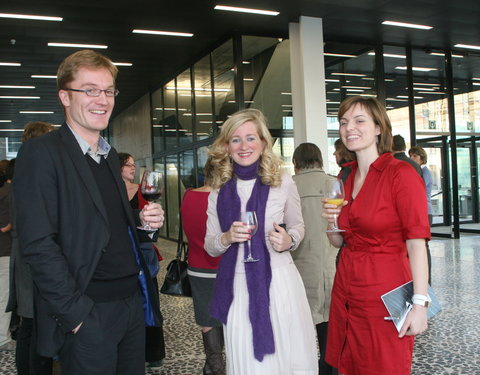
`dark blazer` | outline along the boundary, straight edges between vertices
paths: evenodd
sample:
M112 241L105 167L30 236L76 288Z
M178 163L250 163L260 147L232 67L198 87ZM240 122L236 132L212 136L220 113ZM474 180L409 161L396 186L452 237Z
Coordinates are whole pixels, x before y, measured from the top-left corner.
M398 153L393 153L393 157L399 160L405 161L411 165L422 178L423 175L422 170L419 164L415 162L415 161L411 159L403 152L396 152Z
M95 303L84 292L92 277L101 255L105 254L110 235L106 212L101 195L90 168L78 143L68 126L64 124L60 129L30 140L23 144L18 154L14 182L15 204L17 216L17 230L21 249L30 267L35 285L35 319L38 337L38 352L44 356L53 356L58 353L67 335L86 318ZM112 147L106 160L115 178L118 187L121 192L122 202L131 228L135 228L138 223L138 211L136 221L128 200L125 185L120 175L120 167L116 151ZM161 324L161 317L151 277L146 277L148 294L152 307L156 325ZM139 250L139 240L135 229L133 231L135 243ZM141 268L148 273L143 259L140 253Z

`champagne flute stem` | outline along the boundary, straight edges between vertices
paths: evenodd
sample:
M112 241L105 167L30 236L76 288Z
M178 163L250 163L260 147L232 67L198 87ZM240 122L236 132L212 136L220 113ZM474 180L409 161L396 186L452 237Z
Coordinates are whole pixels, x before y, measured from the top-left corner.
M248 258L252 258L251 247L251 241L249 238L248 243Z
M337 214L334 214L334 228L332 229L338 229L337 216Z

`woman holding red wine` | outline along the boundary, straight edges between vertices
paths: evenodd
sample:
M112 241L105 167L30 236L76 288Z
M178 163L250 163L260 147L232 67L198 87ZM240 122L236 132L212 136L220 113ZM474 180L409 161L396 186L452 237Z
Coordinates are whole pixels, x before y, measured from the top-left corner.
M304 287L299 273L293 262L290 252L295 250L304 236L304 228L298 192L291 176L282 172L282 160L272 152L273 141L262 113L255 109L247 109L235 113L223 124L219 135L211 147L210 154L214 168L212 182L213 191L209 195L207 229L205 248L211 256L223 255L218 270L210 313L224 324L224 332L228 375L274 375L289 374L318 375L317 351L314 327ZM246 216L254 219L246 223Z
M133 156L127 153L118 153L121 169L121 176L125 183L130 204L133 209L142 209L148 202L142 195L139 184L134 183L136 167ZM163 331L163 326L158 327L146 327L146 343L145 348L147 367L153 369L161 367L165 354L165 347ZM152 242L140 242L141 250L149 269L158 295L158 284L156 276L159 270L159 255L158 251Z

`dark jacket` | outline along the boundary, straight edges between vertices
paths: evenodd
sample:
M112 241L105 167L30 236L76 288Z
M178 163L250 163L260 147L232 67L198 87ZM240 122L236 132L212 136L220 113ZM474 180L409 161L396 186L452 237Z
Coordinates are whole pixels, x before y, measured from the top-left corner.
M403 152L396 152L398 153L393 153L394 158L404 161L408 163L416 170L418 174L422 177L422 170L419 164L415 162L415 161L411 159Z
M20 246L26 261L30 265L35 287L35 319L37 326L39 354L46 356L55 356L65 341L65 336L86 318L95 303L84 292L91 279L101 256L106 250L110 234L107 216L101 195L90 168L78 143L68 126L64 124L60 129L30 140L23 144L18 155L14 183L15 203L17 218L17 228ZM135 228L139 220L135 221L134 214L129 204L125 187L120 175L120 167L116 151L112 147L106 160L121 193L122 204L125 210L130 228ZM143 296L150 300L156 325L161 324L161 317L151 277L146 277L148 293ZM139 241L137 233L133 230L134 245L139 249ZM145 263L140 253L140 266L146 271Z

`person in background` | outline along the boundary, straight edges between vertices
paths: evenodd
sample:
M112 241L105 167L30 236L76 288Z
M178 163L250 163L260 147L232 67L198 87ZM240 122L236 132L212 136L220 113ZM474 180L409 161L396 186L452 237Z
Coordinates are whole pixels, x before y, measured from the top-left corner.
M135 175L136 167L134 157L127 153L118 153L119 160L121 168L121 175L126 187L129 201L132 209L141 209L148 203L142 196L139 185L133 182ZM145 347L145 360L149 369L153 370L161 367L165 356L165 347L163 326L146 326ZM144 258L149 268L153 283L157 292L157 300L159 297L157 275L159 271L159 256L158 251L152 241L139 243Z
M212 191L209 195L207 229L205 240L205 250L212 256L223 255L218 269L211 309L211 315L223 322L227 362L227 375L266 375L289 374L318 375L318 362L314 328L303 284L299 273L292 260L290 252L297 248L304 235L304 226L297 189L290 175L282 173L282 162L272 151L272 139L262 113L255 109L247 109L235 113L223 124L219 135L211 147L210 154L214 165ZM241 221L241 211L256 211L257 221L255 232ZM254 262L245 262L250 249ZM279 224L285 224L285 229Z
M1 188L4 184L6 180L6 169L9 163L9 160L5 159L1 160L0 161L0 186Z
M11 198L12 248L12 252L10 262L10 278L9 299L7 307L7 311L16 312L20 319L16 340L15 357L15 363L18 375L52 375L52 359L48 357L43 357L39 355L36 349L35 336L33 330L34 304L33 282L29 266L25 262L24 258L20 249L16 228L17 228L15 211L14 206L14 196L12 191ZM30 139L46 134L54 129L53 125L47 122L35 121L26 124L22 135L22 143L26 142Z
M9 289L9 271L11 248L12 241L11 234L12 224L11 226L10 203L11 183L13 175L11 166L12 162L11 160L6 167L4 174L5 178L3 186L0 187L0 350L12 350L14 343L11 337L10 331L11 313L6 311Z
M302 213L305 224L305 236L296 251L292 252L292 257L302 277L311 311L313 322L316 326L317 336L320 351L319 366L319 375L338 375L337 371L325 362L326 346L328 327L328 319L330 307L331 292L335 271L335 261L337 250L329 242L326 234L327 222L319 214L322 210L325 184L327 180L335 180L335 178L328 175L323 171L323 158L320 150L314 143L302 143L295 149L292 159L295 171L293 179L297 187L301 202Z
M423 148L419 146L415 146L410 148L408 152L411 159L419 165L422 169L422 175L425 185L426 189L426 193L428 208L428 216L430 227L431 227L433 220L432 206L431 199L433 180L432 175L429 169L426 164L428 159L427 154ZM429 270L429 284L431 284L431 255L429 247L427 241L427 250Z
M330 229L334 222L334 216L340 214L337 225L345 232L326 232L332 245L342 248L333 286L327 343L326 361L344 375L371 374L410 375L414 340L414 336L425 331L427 327L428 283L428 270L425 240L430 238L424 183L418 174L406 163L393 158L391 152L392 138L390 121L385 109L375 98L352 96L341 102L338 115L340 136L346 147L356 154L356 161L350 162L351 172L345 183L345 200L340 208L325 201L323 215L328 221ZM389 315L381 299L382 295L412 280L414 292L413 305L399 333L393 323L383 318Z
M345 163L355 160L355 154L349 151L345 146L340 138L334 142L334 146L335 150L333 154L335 157L337 165L340 167Z
M180 209L184 232L188 240L189 251L188 258L188 275L191 286L195 318L196 323L201 327L204 349L206 357L202 375L225 375L225 362L223 356L224 341L223 336L222 323L210 315L210 307L217 270L221 257L212 257L204 250L204 243L206 230L208 198L211 191L213 167L211 158L207 158L204 168L204 185L199 188L187 190L184 195Z
M406 146L404 138L400 135L395 135L394 137L393 135L392 153L394 157L395 158L406 162L412 166L421 177L422 175L422 170L419 165L406 155L405 150L406 152Z
M147 205L140 211L132 211L128 201L125 186L121 178L117 152L99 135L108 125L118 90L114 87L118 70L110 59L92 50L79 50L64 59L57 72L57 86L59 99L63 107L66 121L59 129L25 142L18 152L14 185L17 230L21 251L30 267L34 284L35 327L38 354L49 357L58 356L63 374L74 375L145 375L145 325L156 326L162 323L155 289L139 247L140 238L148 235L135 227L148 223L153 228L158 229L163 225L164 217L161 206L155 203Z

